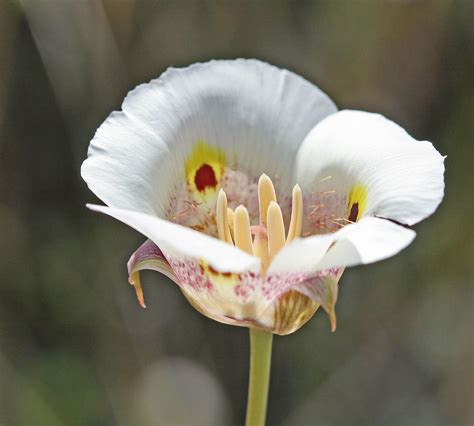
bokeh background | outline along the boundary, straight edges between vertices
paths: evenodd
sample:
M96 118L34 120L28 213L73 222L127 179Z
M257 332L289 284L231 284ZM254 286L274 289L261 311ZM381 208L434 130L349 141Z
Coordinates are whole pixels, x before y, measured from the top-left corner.
M148 309L139 309L132 287L127 284L126 260L144 238L122 224L86 210L84 203L97 201L80 178L79 169L96 128L136 84L155 78L167 68L215 58L256 57L297 72L322 87L340 107L381 112L402 125L417 139L429 139L446 158L446 198L434 216L415 227L419 237L401 255L374 265L348 269L341 280L337 333L330 333L327 317L321 313L295 335L275 339L268 425L470 425L474 424L473 313L473 230L474 14L473 1L331 0L321 1L241 0L229 1L35 0L0 0L0 425L68 425L242 425L245 411L248 361L248 330L221 325L205 318L192 309L171 282L155 273L143 274Z

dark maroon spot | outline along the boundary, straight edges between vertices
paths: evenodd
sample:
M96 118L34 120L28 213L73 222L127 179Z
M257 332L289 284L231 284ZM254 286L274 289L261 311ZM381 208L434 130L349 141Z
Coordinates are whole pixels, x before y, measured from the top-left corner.
M356 222L359 214L359 207L358 203L354 203L351 207L351 208L348 220L351 222Z
M217 184L216 176L212 167L208 164L204 164L196 171L195 178L195 184L197 189L202 192L208 187L215 188Z

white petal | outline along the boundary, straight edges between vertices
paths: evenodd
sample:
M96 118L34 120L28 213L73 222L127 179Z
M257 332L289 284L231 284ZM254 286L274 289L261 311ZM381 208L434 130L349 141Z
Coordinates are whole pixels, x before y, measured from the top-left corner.
M314 125L337 109L332 101L317 87L294 73L257 60L220 60L195 64L187 68L177 69L171 68L158 79L139 86L127 95L122 108L129 116L146 125L162 138L174 153L174 166L182 167L183 156L190 152L196 141L203 140L224 150L230 162L237 161L239 169L260 175L263 171L272 175L284 173L291 165L299 145Z
M391 219L404 224L412 225L433 213L443 198L444 186L444 158L436 150L430 142L415 140L396 124L380 115L357 111L342 111L330 116L315 126L302 144L298 153L296 165L296 181L301 185L307 207L314 205L317 209L311 221L306 210L306 228L308 223L313 225L312 231L317 231L318 224L329 230L338 229L337 221L349 219L350 192L355 188L366 192L362 216L372 215ZM336 226L331 229L331 223Z
M396 254L412 242L416 234L413 230L408 229L384 219L372 217L367 217L354 224L348 225L333 234L317 235L295 240L278 253L270 266L268 274L293 272L308 273L323 271L329 269L375 262L392 256Z
M215 188L223 186L227 194L230 208L241 204L247 205L252 221L257 214L256 182L261 173L266 172L274 179L278 193L286 195L291 179L292 169L298 148L306 135L315 124L337 110L332 101L314 85L292 72L255 60L220 60L195 65L181 69L170 69L157 79L139 86L128 94L122 105L123 112L113 113L98 130L90 146L88 157L82 168L82 175L93 192L111 207L140 211L166 218L213 235L215 194L196 194L189 182L186 165L198 146L203 143L226 159ZM283 211L287 206L282 201Z
M275 257L270 265L267 274L292 272L305 274L305 278L309 278L306 275L309 272L315 272L321 269L317 267L334 241L334 234L326 234L309 237L296 239L284 247Z
M147 214L95 205L88 205L89 209L110 215L135 229L150 239L162 250L166 257L171 256L179 258L193 259L197 261L202 260L209 264L217 271L239 273L249 271L259 273L260 263L259 259L249 255L238 249L228 244L198 232Z
M102 200L111 207L139 211L151 214L163 211L164 207L160 202L167 182L167 175L158 175L157 171L165 160L168 149L165 143L151 130L128 117L122 112L113 112L97 131L89 147L88 157L81 166L81 174L91 190Z
M326 254L319 265L320 268L325 269L344 266L354 266L360 264L369 264L392 256L398 253L412 242L416 235L415 231L406 228L386 220L372 217L365 217L355 224L348 225L336 233L335 243Z

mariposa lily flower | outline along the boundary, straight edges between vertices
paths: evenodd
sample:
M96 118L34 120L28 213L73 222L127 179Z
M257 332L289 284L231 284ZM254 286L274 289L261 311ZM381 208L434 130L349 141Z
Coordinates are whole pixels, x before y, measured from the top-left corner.
M160 78L139 86L126 96L120 112L113 112L99 128L90 145L87 159L82 166L82 175L89 187L107 206L89 205L90 209L110 215L141 232L148 239L132 256L128 264L129 282L135 286L140 304L145 307L139 277L140 270L151 269L163 273L177 284L192 306L208 317L223 323L259 329L282 335L294 332L310 319L321 305L329 315L333 331L336 325L334 309L338 292L338 282L345 267L374 262L395 255L414 239L416 232L407 228L432 214L442 200L444 188L444 159L429 142L415 140L396 124L380 115L359 111L338 111L334 103L317 87L296 74L256 60L219 60L166 71Z

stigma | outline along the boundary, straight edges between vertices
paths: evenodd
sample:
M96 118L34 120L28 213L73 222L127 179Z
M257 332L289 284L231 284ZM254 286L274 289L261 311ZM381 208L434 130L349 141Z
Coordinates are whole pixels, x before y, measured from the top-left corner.
M286 243L300 236L303 217L303 204L302 193L298 184L294 186L292 192L292 211L287 234L286 232L282 212L277 200L274 186L271 180L266 174L262 174L258 182L259 224L251 225L247 208L240 204L234 211L227 206L227 197L223 189L220 189L217 200L216 213L216 220L219 239L233 245L249 254L260 258L262 263L262 275L264 275L271 261Z

